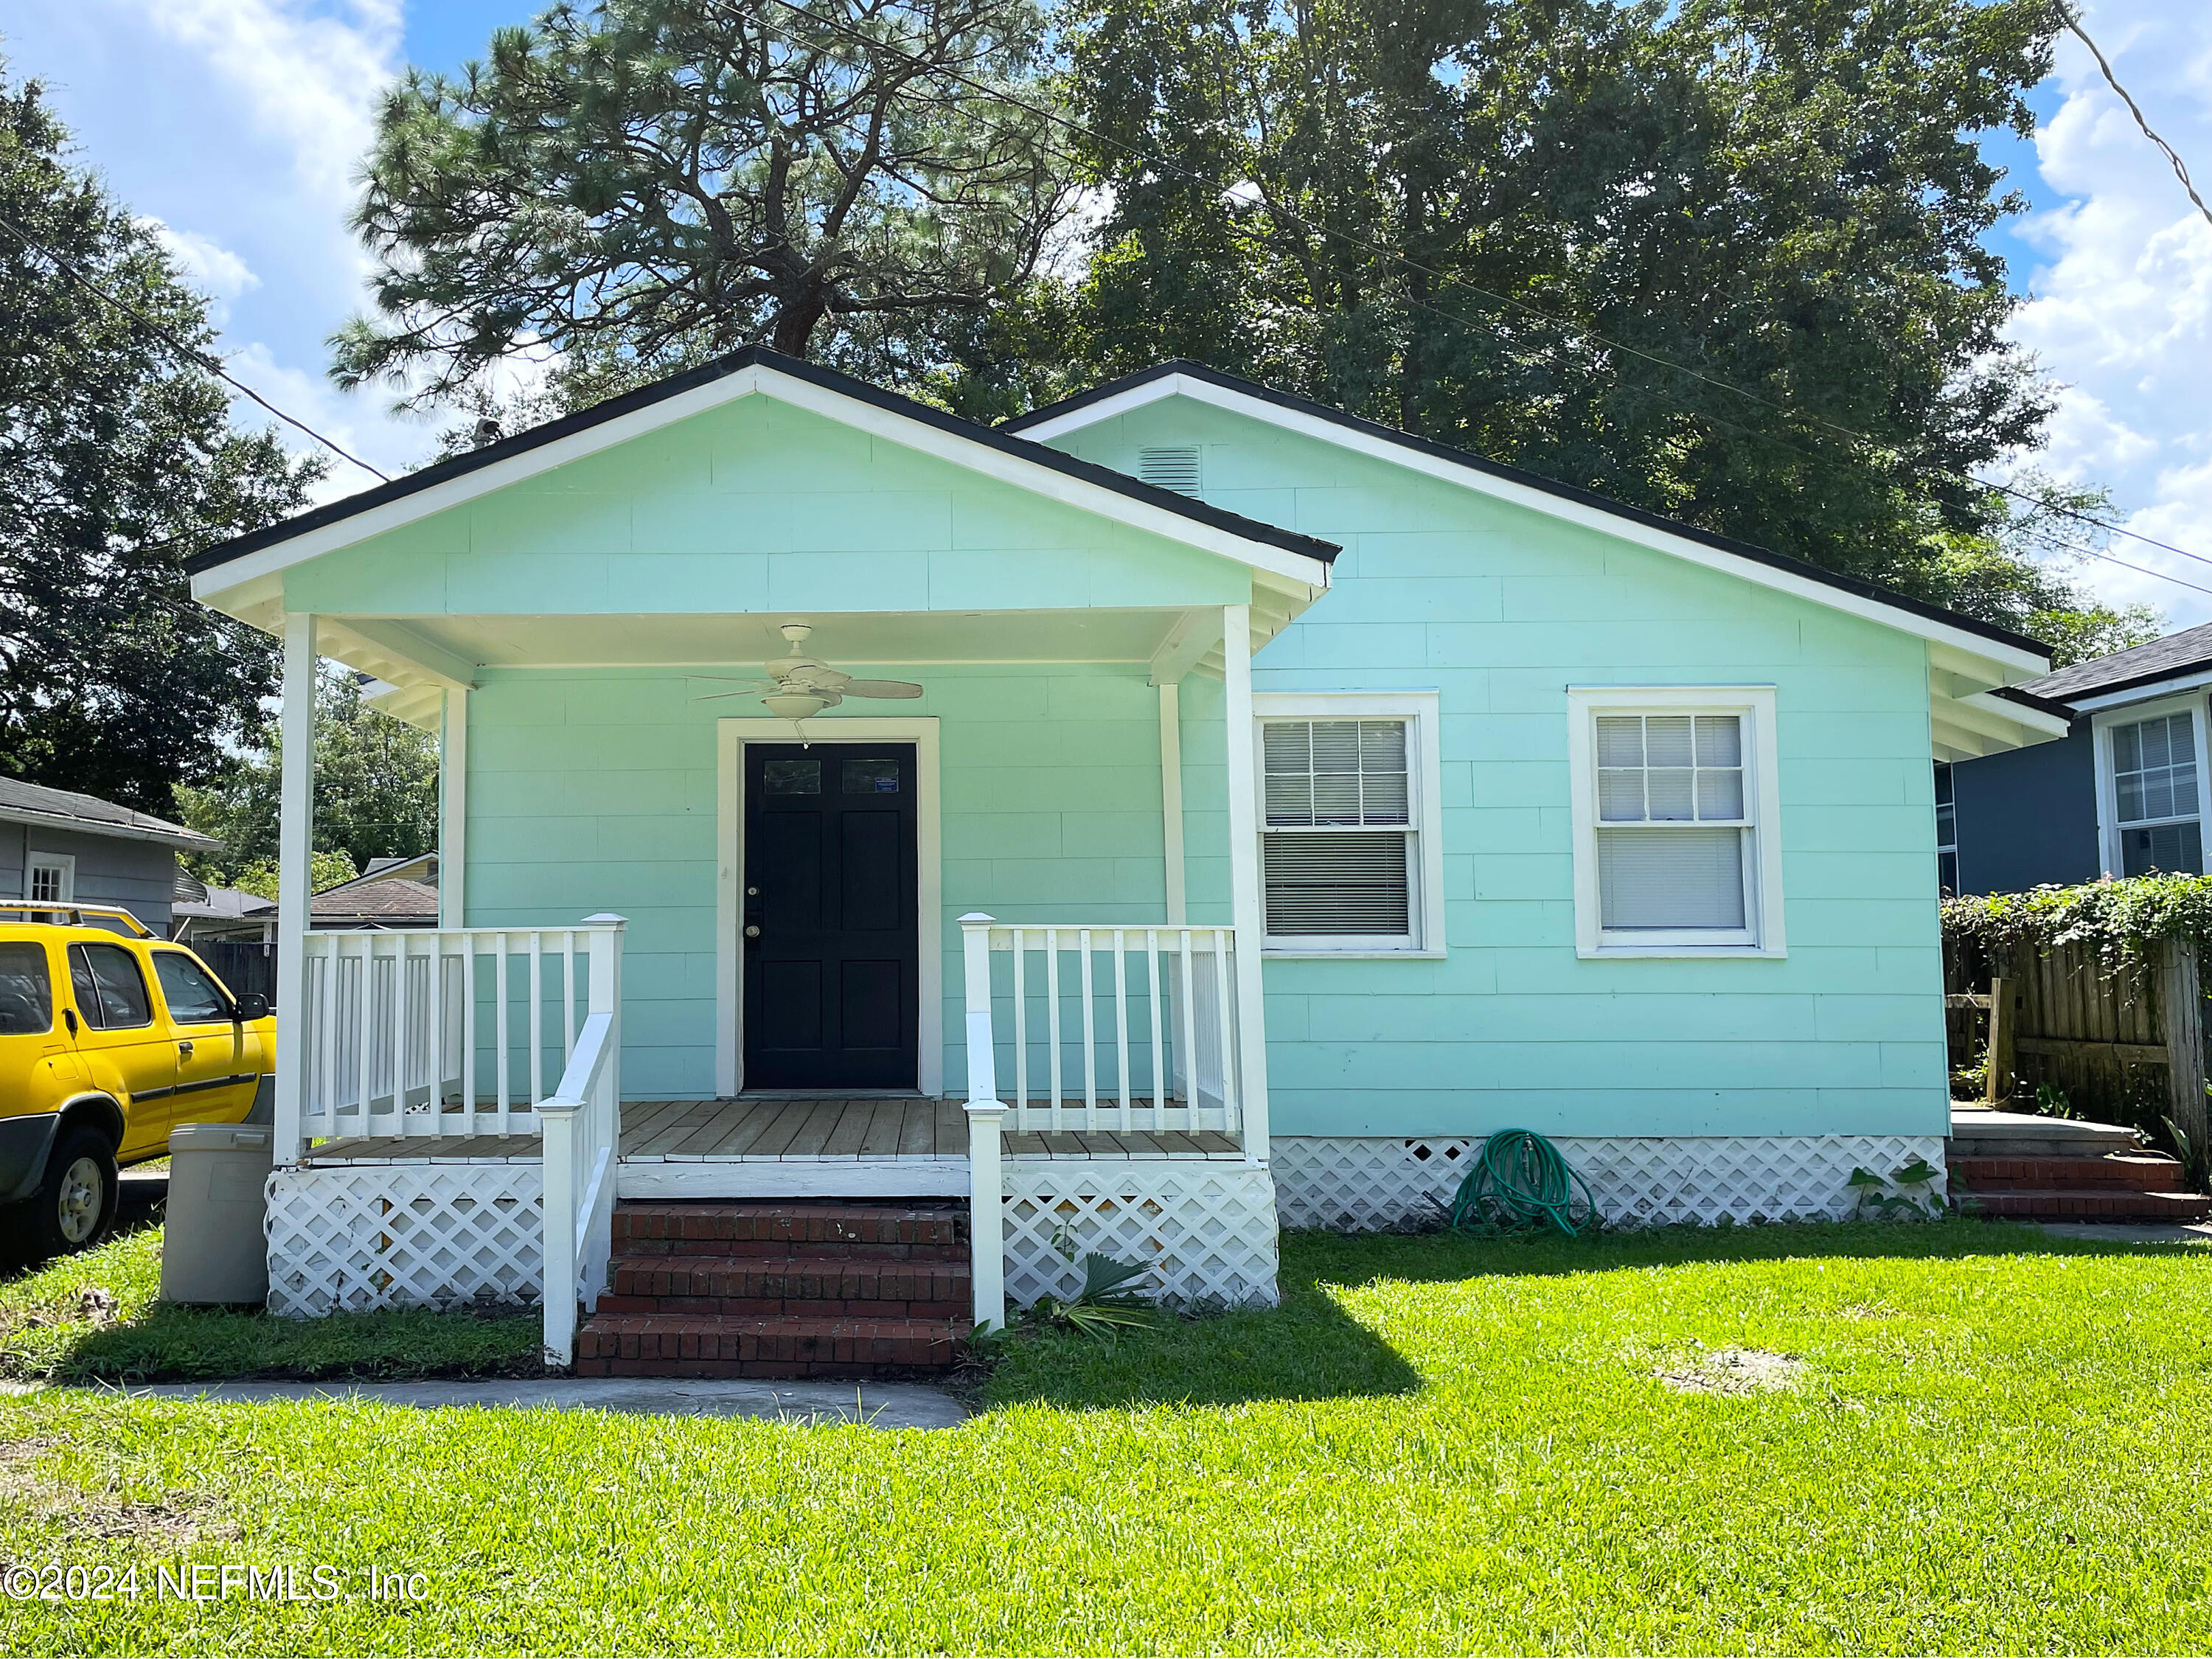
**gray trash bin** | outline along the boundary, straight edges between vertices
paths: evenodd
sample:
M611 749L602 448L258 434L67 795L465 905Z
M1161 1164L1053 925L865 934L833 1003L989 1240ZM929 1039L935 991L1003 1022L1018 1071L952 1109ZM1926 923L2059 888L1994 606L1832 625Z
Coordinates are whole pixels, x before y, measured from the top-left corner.
M180 1125L170 1135L171 1174L165 1221L161 1294L163 1300L185 1304L259 1304L267 1298L267 1260L264 1226L265 1183L273 1164L273 1132L264 1126L211 1123Z

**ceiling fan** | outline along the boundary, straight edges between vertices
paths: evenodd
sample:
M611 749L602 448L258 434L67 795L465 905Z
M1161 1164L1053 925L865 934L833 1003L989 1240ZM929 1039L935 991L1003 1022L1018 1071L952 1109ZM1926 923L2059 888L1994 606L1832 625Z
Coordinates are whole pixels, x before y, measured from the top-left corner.
M790 646L786 658L764 663L765 678L735 682L707 676L691 677L737 686L740 689L697 696L695 702L766 694L760 698L772 714L798 723L841 702L846 697L908 701L923 696L922 686L902 681L858 679L804 652L805 644L813 630L811 623L787 621L779 629Z

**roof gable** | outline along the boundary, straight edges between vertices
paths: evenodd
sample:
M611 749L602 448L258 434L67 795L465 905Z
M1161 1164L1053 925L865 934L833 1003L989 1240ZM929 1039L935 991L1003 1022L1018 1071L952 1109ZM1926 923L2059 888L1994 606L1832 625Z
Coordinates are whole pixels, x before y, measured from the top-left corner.
M1325 586L1334 544L1249 519L1061 453L1046 446L979 425L840 374L760 348L750 349L204 550L185 562L197 596L206 596L408 525L745 396L761 392L1061 501L1297 580Z
M1547 514L1598 527L1650 547L1887 623L1937 643L1952 646L2005 670L2005 680L2038 672L2047 665L2048 650L2041 642L1874 584L1649 512L1195 363L1176 359L1014 418L1003 427L1045 442L1170 397L1186 398L1356 450Z

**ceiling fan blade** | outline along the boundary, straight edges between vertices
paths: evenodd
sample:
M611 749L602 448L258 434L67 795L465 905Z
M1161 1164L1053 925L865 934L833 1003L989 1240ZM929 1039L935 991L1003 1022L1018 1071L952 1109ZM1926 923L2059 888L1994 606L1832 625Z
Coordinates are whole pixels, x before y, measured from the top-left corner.
M707 701L721 700L736 697L748 697L757 696L757 691L749 690L726 692L694 695L690 701Z
M924 695L924 688L917 684L897 681L854 679L838 688L844 695L874 699L906 700L919 698Z

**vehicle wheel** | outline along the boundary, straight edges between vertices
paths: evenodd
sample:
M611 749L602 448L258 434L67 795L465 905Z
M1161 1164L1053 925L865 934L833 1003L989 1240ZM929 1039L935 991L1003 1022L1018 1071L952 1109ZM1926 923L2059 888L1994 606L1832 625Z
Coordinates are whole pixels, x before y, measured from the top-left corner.
M52 1150L37 1195L30 1202L33 1243L40 1255L56 1255L83 1250L100 1242L112 1224L119 1197L113 1143L96 1128L82 1126L63 1130Z

